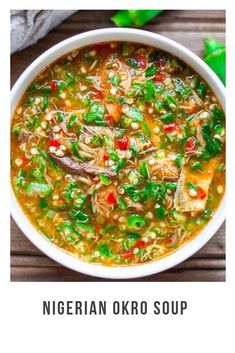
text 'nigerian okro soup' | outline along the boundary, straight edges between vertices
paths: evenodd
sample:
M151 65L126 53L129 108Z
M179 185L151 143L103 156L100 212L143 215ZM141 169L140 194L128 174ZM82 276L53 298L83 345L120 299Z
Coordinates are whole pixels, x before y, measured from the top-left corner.
M224 194L225 182L225 117L219 102L205 81L189 67L170 54L157 49L140 44L121 42L114 42L95 45L76 50L47 67L35 79L23 96L17 107L12 120L11 153L11 180L17 200L32 224L54 244L85 261L113 265L137 264L152 261L170 253L190 240L203 229L218 207Z

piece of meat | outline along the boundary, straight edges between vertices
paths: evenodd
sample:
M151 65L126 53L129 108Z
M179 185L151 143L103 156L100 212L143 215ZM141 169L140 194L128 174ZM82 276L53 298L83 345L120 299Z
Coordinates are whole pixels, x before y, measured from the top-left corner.
M190 171L189 166L185 164L182 168L179 180L177 186L177 188L174 199L174 207L178 210L182 212L199 212L204 210L208 196L209 187L211 183L217 163L217 159L212 159L204 165L204 172L202 173L194 172ZM201 188L206 195L202 198L198 196L193 197L189 195L189 189L187 185L188 181L189 182Z
M69 157L65 156L66 157L58 157L53 154L49 152L50 155L53 160L64 169L70 173L73 174L77 174L82 175L91 174L96 175L103 174L107 176L108 177L112 177L116 176L116 173L109 170L108 169L93 165L91 165L88 163L79 163L73 159Z
M174 160L168 157L164 158L161 158L155 159L153 164L149 166L151 176L157 176L160 180L165 181L169 180L170 181L174 181L178 180L179 176L179 170L176 166Z
M38 142L38 134L34 133L31 132L24 129L22 129L19 134L17 138L20 143L31 143L29 142L37 144ZM48 137L45 134L42 136Z
M23 142L28 142L30 138L30 136L33 136L29 134L31 133L26 132L25 130L21 130L18 136L18 141L22 142L25 143Z

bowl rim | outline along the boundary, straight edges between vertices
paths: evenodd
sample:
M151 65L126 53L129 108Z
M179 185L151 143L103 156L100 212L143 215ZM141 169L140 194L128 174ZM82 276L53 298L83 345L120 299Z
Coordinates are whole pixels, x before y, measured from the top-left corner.
M107 28L89 31L73 36L58 43L43 53L27 67L18 79L11 90L11 119L18 103L28 86L41 70L65 54L82 47L103 42L119 41L123 41L140 43L158 48L170 53L176 56L196 71L209 85L217 97L225 112L225 88L214 72L193 52L177 42L166 37L158 34L137 29L121 28ZM225 220L225 193L219 207L212 218L203 230L190 241L175 251L164 257L152 262L138 265L109 267L103 265L85 262L67 253L67 252L51 243L32 225L20 206L15 196L12 186L11 187L11 213L16 223L30 241L40 250L45 254L60 264L77 272L100 278L115 279L127 279L143 277L159 273L177 265L191 256L210 240Z

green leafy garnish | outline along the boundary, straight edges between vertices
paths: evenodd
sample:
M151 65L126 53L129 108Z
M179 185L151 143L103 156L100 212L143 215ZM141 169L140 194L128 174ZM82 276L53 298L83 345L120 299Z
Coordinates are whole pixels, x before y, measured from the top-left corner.
M226 47L215 38L211 38L209 39L205 39L204 42L204 46L205 50L204 55L204 60L219 77L224 84L225 86L226 82Z

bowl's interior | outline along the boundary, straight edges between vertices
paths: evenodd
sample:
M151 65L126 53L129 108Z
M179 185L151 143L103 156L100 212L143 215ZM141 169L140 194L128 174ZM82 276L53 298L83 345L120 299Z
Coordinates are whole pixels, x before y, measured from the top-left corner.
M207 66L203 61L190 51L182 46L164 37L140 30L126 29L105 29L85 33L68 39L56 45L43 54L29 66L16 83L11 92L11 112L13 113L16 106L22 95L32 81L42 69L63 55L75 49L96 43L110 41L126 41L142 43L148 45L164 50L176 56L194 69L201 76L205 79L218 98L224 110L225 108L225 100L224 87L216 76ZM222 223L225 216L225 201L223 201L212 219L198 236L173 253L154 262L127 267L108 267L86 263L68 254L61 249L56 247L48 242L45 238L40 235L24 214L12 191L12 215L19 226L29 239L42 251L53 259L74 270L95 276L109 278L132 278L139 277L163 271L179 263L190 256L203 246L214 234Z

